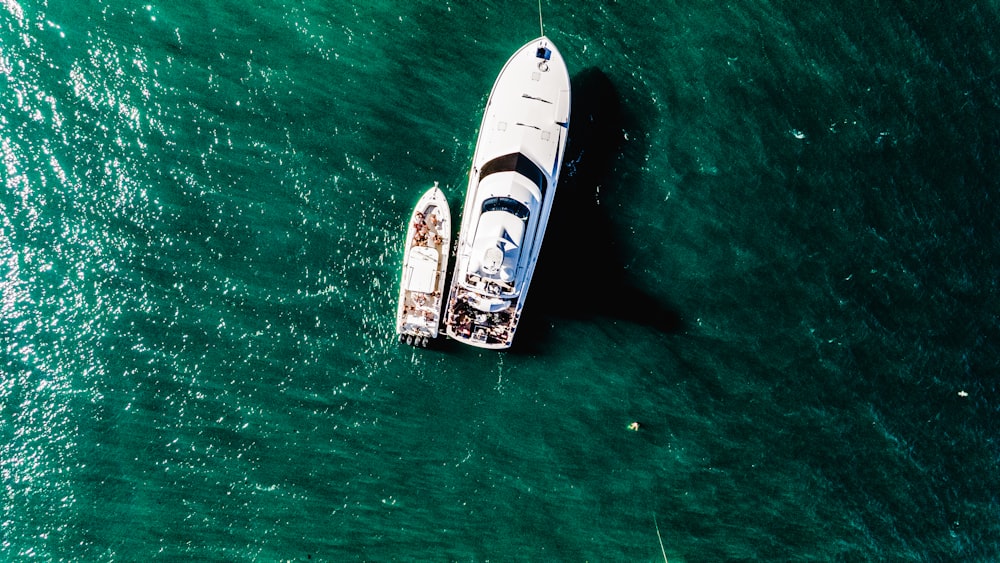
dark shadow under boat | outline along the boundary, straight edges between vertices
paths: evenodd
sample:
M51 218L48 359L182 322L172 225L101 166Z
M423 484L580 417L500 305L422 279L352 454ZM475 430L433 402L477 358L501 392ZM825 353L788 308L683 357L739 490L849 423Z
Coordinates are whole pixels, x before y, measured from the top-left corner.
M648 326L666 334L680 333L685 327L680 314L657 297L639 289L626 271L624 256L625 246L618 241L616 233L627 230L623 226L614 224L606 207L599 204L599 198L609 198L610 194L624 195L617 200L628 200L625 190L642 188L623 186L613 172L616 162L625 150L634 150L625 143L624 131L637 131L638 126L633 116L624 111L616 88L601 70L590 67L572 78L573 99L572 103L569 140L558 189L535 275L512 350L516 352L534 352L543 348L550 328L559 318L613 318Z

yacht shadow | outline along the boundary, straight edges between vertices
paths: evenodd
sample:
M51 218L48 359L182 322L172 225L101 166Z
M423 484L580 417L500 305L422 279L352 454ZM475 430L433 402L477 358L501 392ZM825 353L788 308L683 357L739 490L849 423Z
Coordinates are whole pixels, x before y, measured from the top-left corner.
M655 297L639 289L627 276L622 246L618 242L609 207L598 202L623 188L612 171L625 146L624 131L637 129L633 118L624 111L616 89L608 77L599 69L590 67L572 78L573 95L570 136L557 193L538 264L512 351L532 353L540 351L556 318L614 318L649 326L667 335L683 331L683 322L679 314Z

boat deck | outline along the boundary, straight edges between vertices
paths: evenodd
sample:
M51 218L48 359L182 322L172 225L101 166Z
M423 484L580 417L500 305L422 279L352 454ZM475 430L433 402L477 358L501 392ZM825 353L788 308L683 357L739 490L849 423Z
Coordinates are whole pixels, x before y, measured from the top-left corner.
M414 214L414 223L409 228L413 235L407 240L406 253L409 258L407 270L404 275L400 306L398 331L401 341L411 344L426 345L428 340L437 336L440 323L440 312L443 299L443 270L440 265L447 262L450 243L448 211L434 205L429 205L422 211Z
M501 348L510 347L519 316L516 312L516 299L509 301L509 305L501 310L493 312L484 312L472 304L472 300L481 299L481 295L463 288L456 291L452 297L448 308L449 316L446 320L450 336L464 342L475 343L484 347Z

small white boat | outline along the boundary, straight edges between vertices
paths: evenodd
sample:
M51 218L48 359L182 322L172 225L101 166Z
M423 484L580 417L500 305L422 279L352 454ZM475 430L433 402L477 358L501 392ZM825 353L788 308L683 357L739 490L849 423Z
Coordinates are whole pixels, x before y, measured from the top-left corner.
M505 64L494 85L486 105L473 160L463 213L456 262L445 319L447 335L465 344L492 349L503 349L511 346L538 257L551 210L567 142L570 113L570 78L564 59L548 38L543 36L520 48Z
M447 200L435 181L434 187L423 194L413 212L407 230L400 291L398 303L396 331L401 341L411 345L426 346L430 340L438 337L451 238L451 217Z

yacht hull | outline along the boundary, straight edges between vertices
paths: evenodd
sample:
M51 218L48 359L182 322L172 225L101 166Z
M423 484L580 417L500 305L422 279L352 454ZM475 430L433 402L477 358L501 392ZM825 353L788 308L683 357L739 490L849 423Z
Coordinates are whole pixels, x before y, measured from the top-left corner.
M524 45L506 63L494 84L485 109L474 154L464 206L455 267L445 317L446 332L452 339L481 348L502 349L511 347L535 268L554 199L567 141L570 111L570 79L564 59L549 39L543 36Z
M396 332L401 342L425 347L430 340L438 337L451 239L451 217L447 199L436 183L433 187L423 194L411 215L407 230L397 312Z

